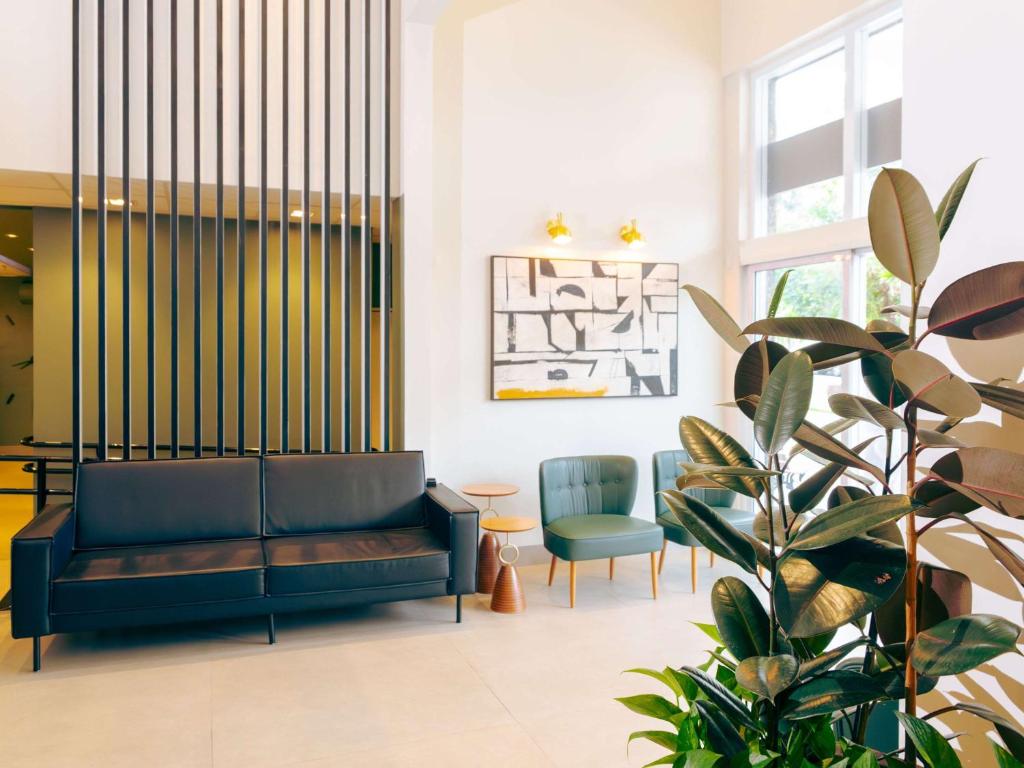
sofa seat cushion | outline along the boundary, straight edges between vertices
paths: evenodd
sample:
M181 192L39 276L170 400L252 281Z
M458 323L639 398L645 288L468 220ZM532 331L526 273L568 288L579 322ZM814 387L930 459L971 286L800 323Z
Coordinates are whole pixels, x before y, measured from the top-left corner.
M75 553L62 573L53 583L52 599L54 613L72 613L183 605L260 597L264 595L264 559L260 540L252 539L173 544L80 551Z
M448 579L449 575L449 551L435 534L427 527L274 537L264 540L268 565L268 593L272 595L317 593L418 583Z
M651 522L620 514L594 514L561 517L544 528L544 540L546 548L561 559L572 561L633 555L660 550L664 541L661 527Z
M676 543L686 546L703 546L679 521L670 511L669 513L658 515L657 521L664 529L665 538ZM737 529L745 533L752 534L752 528L755 515L753 511L726 507L711 506L711 508Z

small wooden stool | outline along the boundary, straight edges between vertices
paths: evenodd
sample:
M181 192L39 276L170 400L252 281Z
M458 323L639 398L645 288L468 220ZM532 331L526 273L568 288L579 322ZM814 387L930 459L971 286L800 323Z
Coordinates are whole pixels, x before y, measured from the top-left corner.
M496 612L509 613L521 613L527 608L525 598L515 565L519 556L519 548L509 542L510 533L521 533L537 527L537 522L531 518L521 517L496 517L481 521L481 527L488 531L506 534L506 543L499 548L498 556L501 566L494 586L491 603L491 609Z
M480 543L477 580L478 584L477 592L485 594L492 594L500 565L498 558L500 543L497 536L492 532L487 532L482 537ZM483 497L487 499L487 507L481 511L481 520L488 512L498 517L498 512L492 507L492 499L516 494L520 490L517 486L509 484L491 483L478 483L463 486L461 492L465 495L470 496Z

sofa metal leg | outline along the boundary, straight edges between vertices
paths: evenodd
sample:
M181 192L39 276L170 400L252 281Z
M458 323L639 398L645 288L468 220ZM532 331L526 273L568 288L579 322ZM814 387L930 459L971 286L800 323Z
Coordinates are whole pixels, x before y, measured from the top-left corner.
M37 636L32 637L33 647L33 672L38 672L41 668L41 638Z
M273 614L268 614L267 619L268 643L271 644L276 644L276 634L275 619Z
M456 623L461 623L462 619L462 595L459 593L456 597Z

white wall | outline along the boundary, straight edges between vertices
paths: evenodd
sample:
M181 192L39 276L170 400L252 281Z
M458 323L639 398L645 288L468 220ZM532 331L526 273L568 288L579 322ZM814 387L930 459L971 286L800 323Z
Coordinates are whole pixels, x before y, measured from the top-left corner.
M543 458L584 453L623 453L635 456L641 468L637 515L652 517L650 462L653 451L678 446L677 422L684 412L713 418L721 390L720 344L688 303L681 302L679 396L667 398L498 402L489 401L490 313L489 274L491 255L558 255L581 258L636 258L617 239L618 228L635 215L650 243L641 258L679 262L683 281L698 281L715 292L721 287L721 213L719 17L703 0L647 0L626 4L609 0L518 1L468 0L453 3L439 22L434 35L433 168L434 217L429 299L407 304L409 328L418 327L431 351L427 361L408 356L407 389L427 383L430 395L421 412L409 407L407 432L428 438L430 472L454 487L470 481L499 480L518 484L523 492L501 503L503 511L538 517L537 468ZM545 236L544 221L563 210L576 237L570 247L556 249ZM405 168L407 185L415 184L411 167ZM540 541L539 531L520 541Z
M1006 77L1024 69L1024 50L1019 43L1024 24L1024 5L1014 0L985 0L967 5L957 0L905 0L905 91L903 103L903 162L922 182L935 203L953 179L970 161L983 156L955 221L943 243L941 259L925 290L925 304L955 278L986 266L1024 258L1024 232L1019 223L1020 186L1024 175L1024 141L1019 127L1024 123L1024 104L1003 87ZM922 545L934 559L966 572L974 583L974 611L1000 614L1021 623L1020 590L973 537L963 538L957 525L948 532L937 529L923 538ZM1002 376L1018 382L1024 368L1024 340L1019 336L1004 341L970 342L930 338L923 347L972 380L986 381ZM1006 709L1019 722L1024 721L1024 658L1005 655L982 671L959 677L946 693L933 695L923 706L936 709L947 698L963 698ZM988 409L980 415L984 423L968 425L955 432L973 443L1024 452L1024 422ZM972 735L959 740L974 765L991 765L991 751L980 734L984 729L975 718L942 718L952 731L966 731ZM975 513L977 519L999 530L1003 540L1024 555L1024 524L993 513Z
M71 3L67 0L35 0L7 4L0 29L0 93L4 93L4 140L0 145L0 169L71 173ZM157 179L169 180L170 101L169 4L157 2L154 17L154 123L155 171ZM201 0L202 182L215 182L216 46L216 0ZM145 3L131 2L131 165L134 178L145 177L146 41ZM275 188L280 182L283 0L270 0L268 7L268 183ZM249 187L259 183L260 67L260 3L248 2L246 6L246 177ZM238 4L224 3L224 179L228 186L237 184ZM298 190L302 169L303 3L292 1L289 14L289 141L290 187ZM106 2L107 133L108 173L120 176L121 96L121 2ZM96 173L96 0L82 0L82 104L82 172ZM179 154L183 183L192 179L192 2L180 2L179 7ZM322 190L323 94L323 2L311 2L311 189ZM332 4L332 189L340 190L343 167L341 158L343 79L341 69L345 50L342 28L342 2ZM356 192L361 186L362 96L362 3L352 3L351 32L353 163L350 176ZM376 193L380 176L381 46L379 2L373 4L371 140L372 190ZM392 121L398 126L399 80L395 78ZM393 53L399 51L401 24L394 24ZM398 164L393 164L392 191L398 195ZM393 156L398 153L399 137L395 130L392 137Z

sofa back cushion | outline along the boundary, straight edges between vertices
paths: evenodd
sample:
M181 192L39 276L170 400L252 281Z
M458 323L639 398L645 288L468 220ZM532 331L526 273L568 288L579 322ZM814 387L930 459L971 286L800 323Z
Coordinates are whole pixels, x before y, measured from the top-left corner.
M422 525L424 518L423 498L425 486L422 452L395 452L386 453L313 454L268 456L264 460L265 523L266 535L283 535L406 527Z
M83 549L257 537L261 534L260 487L260 460L256 458L222 458L83 463L78 468L75 503L76 515L76 547Z

